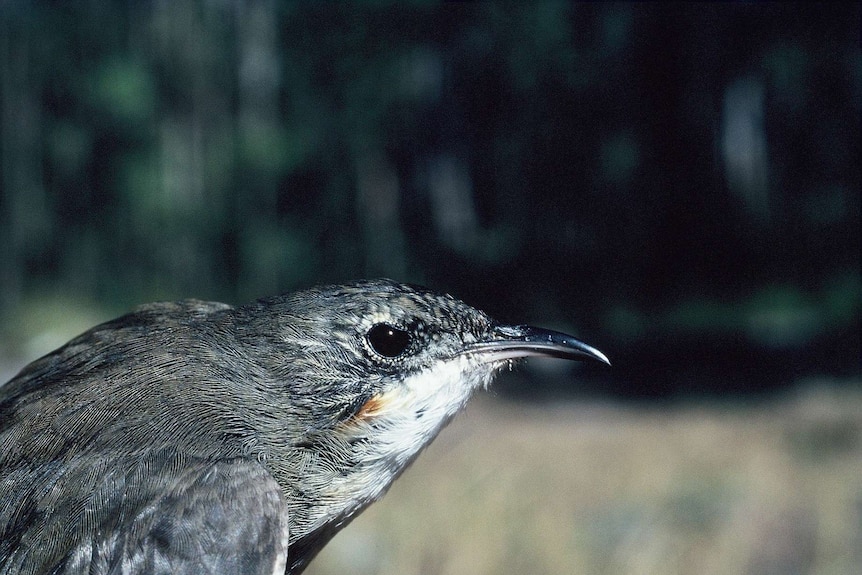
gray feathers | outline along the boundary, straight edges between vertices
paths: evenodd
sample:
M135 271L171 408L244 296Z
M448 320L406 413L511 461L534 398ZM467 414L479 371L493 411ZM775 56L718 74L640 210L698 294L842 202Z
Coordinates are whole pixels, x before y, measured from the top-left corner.
M461 331L449 329L456 324L483 330L490 324L485 316L455 299L383 280L324 288L262 300L240 308L200 301L151 304L93 329L31 365L0 389L0 574L272 572L273 565L283 561L288 535L295 546L290 556L291 573L298 573L336 529L383 492L399 469L377 476L367 470L355 481L350 477L368 456L373 427L353 420L371 398L397 388L410 373L418 372L460 346ZM364 330L382 320L400 325L423 326L417 345L449 336L449 346L423 349L399 362L373 355L364 338ZM405 447L417 453L422 444Z
M29 366L0 390L0 575L86 574L300 573L323 545L341 528L380 496L460 409L475 390L488 385L496 371L518 357L535 355L606 360L600 352L567 335L525 326L499 326L481 312L452 297L384 280L325 287L261 300L239 308L199 301L153 304L91 330Z

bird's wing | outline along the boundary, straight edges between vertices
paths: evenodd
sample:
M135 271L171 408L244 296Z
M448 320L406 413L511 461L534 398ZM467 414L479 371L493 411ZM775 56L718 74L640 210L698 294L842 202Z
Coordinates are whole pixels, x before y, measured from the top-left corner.
M0 504L0 532L7 541L0 545L0 574L28 575L41 573L70 574L284 574L288 543L287 513L278 484L258 462L241 459L205 463L177 455L157 454L143 458L121 471L113 460L107 467L98 456L75 469L64 465L65 471L36 482L10 516L17 519L14 525L2 525L3 510Z

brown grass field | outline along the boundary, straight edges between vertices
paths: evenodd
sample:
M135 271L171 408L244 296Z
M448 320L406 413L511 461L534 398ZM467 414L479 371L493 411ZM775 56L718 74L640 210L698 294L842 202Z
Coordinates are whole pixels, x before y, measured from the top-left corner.
M537 405L509 402L486 395L477 398L394 485L388 494L342 531L308 568L308 575L480 575L484 574L779 575L862 575L862 389L858 386L829 387L812 382L783 397L755 403L708 403L667 406L622 405L593 402Z

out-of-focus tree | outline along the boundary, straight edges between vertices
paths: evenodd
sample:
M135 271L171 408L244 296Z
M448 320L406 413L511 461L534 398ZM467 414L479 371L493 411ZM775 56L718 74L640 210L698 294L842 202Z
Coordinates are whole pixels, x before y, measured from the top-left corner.
M860 198L859 164L860 65L858 4L738 4L674 5L539 3L298 3L177 0L173 2L59 4L9 1L0 6L0 312L6 318L41 294L65 294L122 309L151 298L212 297L238 301L315 282L384 275L444 287L506 319L565 318L602 334L630 365L676 363L675 353L700 354L722 364L745 358L785 365L789 373L858 373Z

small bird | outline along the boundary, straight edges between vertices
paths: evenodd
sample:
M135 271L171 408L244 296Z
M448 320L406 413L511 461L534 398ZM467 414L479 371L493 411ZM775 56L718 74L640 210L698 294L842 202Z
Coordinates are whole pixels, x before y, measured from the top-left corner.
M451 296L383 279L324 287L263 299L241 307L194 300L144 305L133 312L92 329L30 364L0 390L0 575L83 574L299 574L332 537L385 491L479 388L488 387L496 371L525 356L608 361L602 353L566 334L527 326L504 325Z

